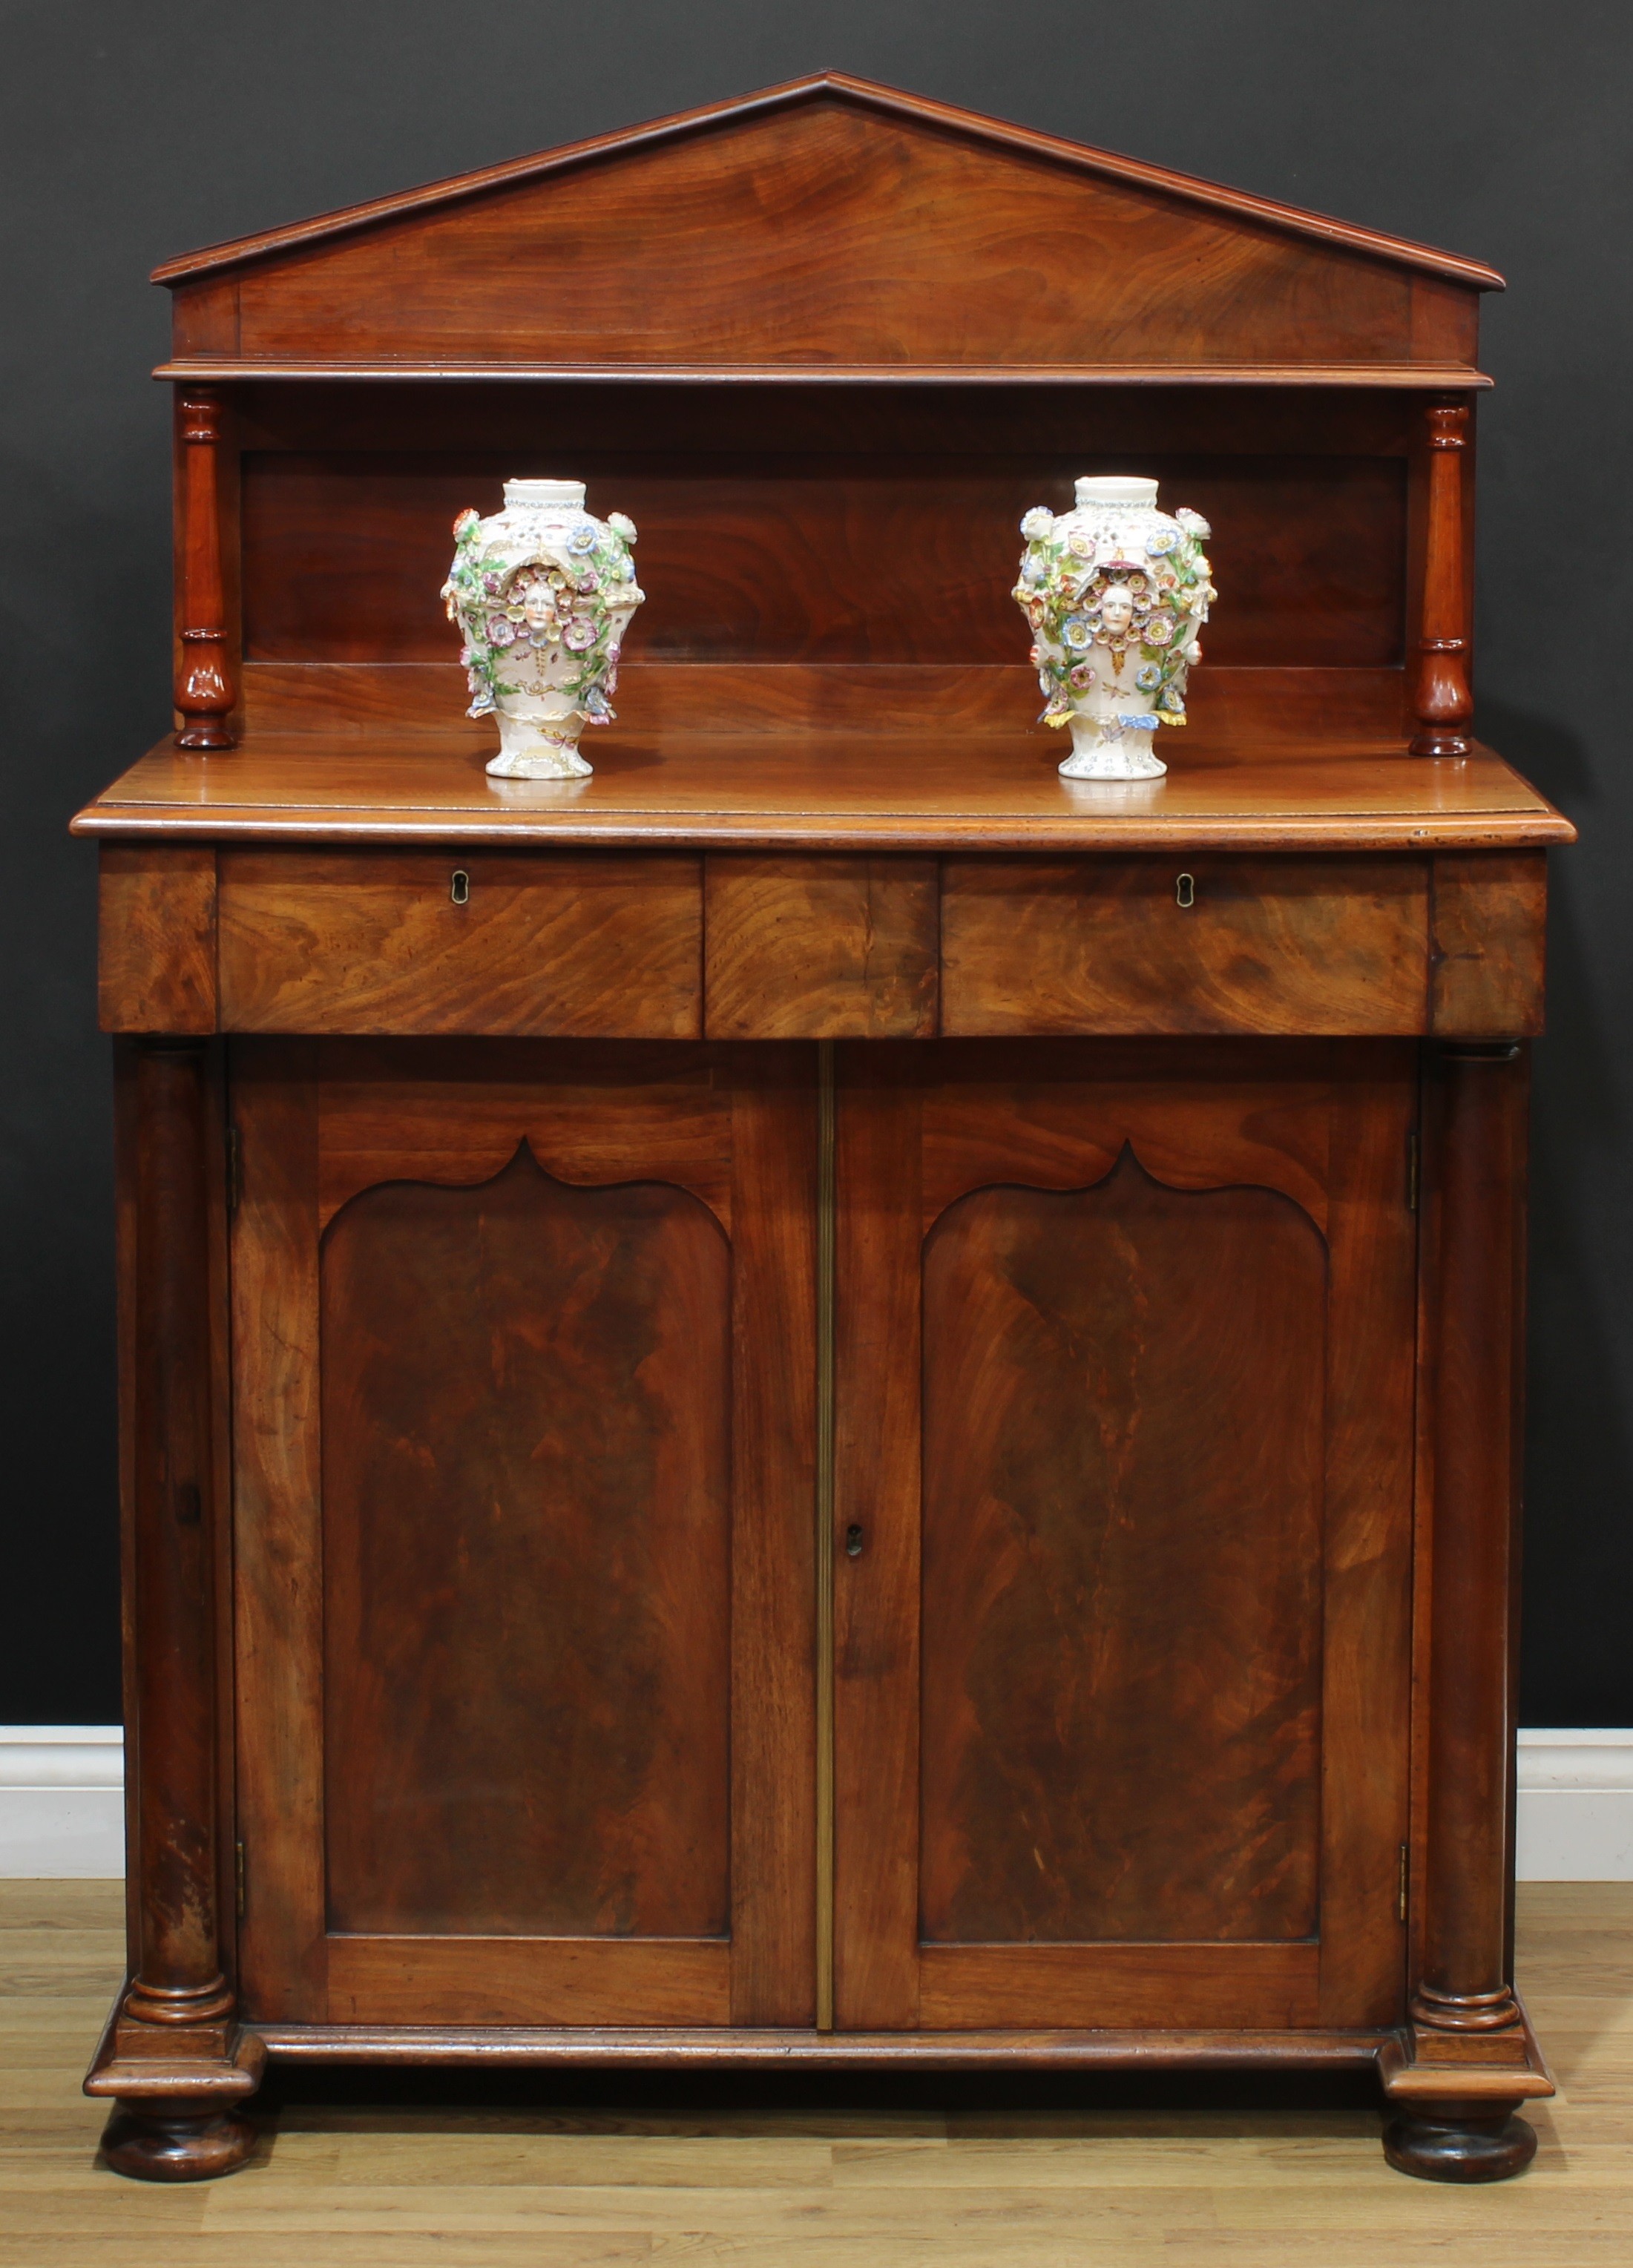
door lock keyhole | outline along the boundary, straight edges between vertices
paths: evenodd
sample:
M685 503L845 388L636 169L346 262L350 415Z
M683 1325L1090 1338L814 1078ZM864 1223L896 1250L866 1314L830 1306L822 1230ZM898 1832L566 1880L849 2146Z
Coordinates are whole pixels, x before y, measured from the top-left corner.
M845 1536L845 1549L848 1555L853 1558L860 1556L863 1550L864 1533L862 1526L858 1523L852 1523L847 1527Z

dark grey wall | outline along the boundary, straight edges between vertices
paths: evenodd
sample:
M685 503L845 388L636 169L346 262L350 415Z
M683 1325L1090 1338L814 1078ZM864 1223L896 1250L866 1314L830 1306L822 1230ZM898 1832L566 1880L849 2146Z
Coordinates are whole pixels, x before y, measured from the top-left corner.
M0 432L4 433L3 932L3 1149L0 1722L116 1717L107 1068L93 1023L92 855L64 837L69 814L167 725L166 407L145 373L166 349L167 298L143 280L161 256L831 65L1490 260L1508 274L1509 296L1486 301L1485 364L1500 382L1482 414L1480 688L1483 730L1580 822L1582 846L1556 857L1551 1035L1538 1049L1526 1718L1539 1723L1633 1723L1633 1325L1625 1294L1633 1259L1633 1111L1624 1020L1633 963L1633 778L1629 778L1629 421L1633 13L1622 0L1170 1L1107 13L1073 0L813 0L781 11L756 0L587 0L454 11L442 0L11 0L0 13L0 160L6 175L0 318Z

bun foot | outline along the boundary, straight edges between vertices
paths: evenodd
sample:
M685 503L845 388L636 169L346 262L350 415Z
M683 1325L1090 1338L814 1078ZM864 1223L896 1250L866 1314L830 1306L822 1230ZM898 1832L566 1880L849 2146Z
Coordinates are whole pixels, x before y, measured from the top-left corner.
M249 2119L232 2110L198 2111L151 2102L138 2105L117 2104L104 2132L102 2148L109 2166L125 2176L150 2181L186 2182L213 2178L233 2171L245 2163L254 2150L257 2132Z
M1386 2128L1383 2146L1387 2160L1394 2169L1417 2177L1442 2182L1480 2183L1506 2179L1524 2170L1535 2154L1537 2140L1534 2130L1514 2112L1512 2104L1422 2105L1411 2114L1396 2117Z

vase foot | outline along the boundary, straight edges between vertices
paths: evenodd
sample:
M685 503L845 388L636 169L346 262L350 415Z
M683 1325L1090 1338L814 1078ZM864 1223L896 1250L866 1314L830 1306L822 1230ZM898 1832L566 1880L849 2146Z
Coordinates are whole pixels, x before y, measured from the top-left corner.
M1527 2122L1515 2115L1513 2103L1425 2104L1391 2120L1385 2131L1383 2146L1387 2162L1397 2170L1423 2179L1457 2183L1482 2183L1507 2179L1522 2171L1534 2158L1537 2135Z
M1151 780L1166 776L1167 767L1155 757L1131 759L1116 751L1107 750L1096 756L1074 755L1058 766L1059 775L1069 779L1096 782L1123 783Z
M232 2172L246 2162L255 2146L256 2128L250 2120L234 2110L196 2111L154 2102L131 2104L117 2103L104 2132L101 2146L108 2164L119 2173L136 2179L178 2183L213 2178Z
M1166 764L1153 753L1151 732L1114 728L1104 732L1092 720L1073 718L1070 725L1072 753L1057 767L1061 776L1070 779L1118 782L1154 779L1166 776Z
M555 748L544 751L533 751L497 756L485 766L489 777L541 780L587 777L592 775L592 767L574 749Z

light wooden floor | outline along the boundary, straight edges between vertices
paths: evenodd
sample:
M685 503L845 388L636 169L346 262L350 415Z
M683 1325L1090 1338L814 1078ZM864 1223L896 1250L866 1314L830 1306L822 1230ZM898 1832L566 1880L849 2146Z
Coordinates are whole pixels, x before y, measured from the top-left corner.
M119 1886L101 1883L0 1882L0 2264L26 2268L166 2267L418 2268L591 2268L591 2264L729 2262L744 2268L1563 2268L1633 2262L1633 1885L1529 1885L1521 1889L1520 1981L1563 2093L1535 2115L1541 2146L1532 2171L1512 2183L1461 2191L1397 2176L1381 2161L1377 2113L1359 2104L1298 2105L1295 2090L1247 2107L1220 2087L1189 2083L1191 2108L1149 2093L1143 2107L1085 2107L1083 2087L920 2086L916 2089L738 2082L734 2095L590 2081L482 2102L445 2078L397 2084L395 2101L369 2100L379 2074L346 2083L303 2073L254 2163L224 2181L172 2190L125 2182L96 2162L102 2110L77 2086L120 1970Z

